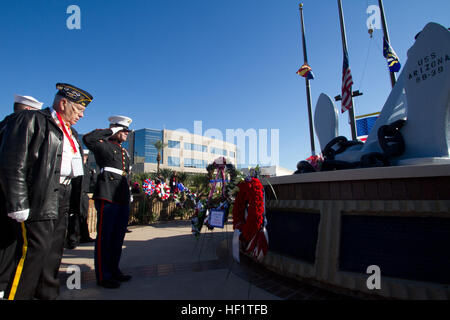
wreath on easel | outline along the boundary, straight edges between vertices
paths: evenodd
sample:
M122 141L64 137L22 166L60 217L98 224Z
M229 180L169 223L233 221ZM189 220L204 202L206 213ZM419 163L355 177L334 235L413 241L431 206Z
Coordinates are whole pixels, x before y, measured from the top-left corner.
M255 172L238 184L239 191L236 196L233 208L233 229L239 233L239 239L244 252L252 258L258 261L263 259L268 250L268 235L266 229L264 188L257 176L257 172Z
M236 185L242 178L239 172L232 163L227 163L225 157L220 157L207 166L208 176L211 184L211 188L207 199L202 200L198 202L192 220L192 232L197 238L204 224L209 230L213 230L214 226L211 223L211 213L213 210L223 211L223 225L228 220L229 210L231 205L234 201L234 196L237 191ZM219 182L222 186L220 196L215 196L216 187ZM216 171L215 180L214 178L214 174Z

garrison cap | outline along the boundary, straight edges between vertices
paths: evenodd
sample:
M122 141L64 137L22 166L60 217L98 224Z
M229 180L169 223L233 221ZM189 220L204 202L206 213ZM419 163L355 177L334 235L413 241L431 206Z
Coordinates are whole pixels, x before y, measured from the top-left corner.
M73 102L81 105L85 107L92 101L93 97L87 92L81 89L69 84L61 83L57 83L55 87L59 90L57 94L64 97Z

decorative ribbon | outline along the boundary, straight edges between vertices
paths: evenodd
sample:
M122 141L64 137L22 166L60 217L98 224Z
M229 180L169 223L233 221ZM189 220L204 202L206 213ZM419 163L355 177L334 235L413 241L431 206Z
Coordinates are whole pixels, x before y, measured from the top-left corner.
M65 123L62 118L60 114L59 113L55 111L58 119L60 123L61 127L61 128L63 131L63 132L68 139L70 143L73 150L74 155L75 154L77 153L77 149L73 140L71 136L67 130L66 127Z

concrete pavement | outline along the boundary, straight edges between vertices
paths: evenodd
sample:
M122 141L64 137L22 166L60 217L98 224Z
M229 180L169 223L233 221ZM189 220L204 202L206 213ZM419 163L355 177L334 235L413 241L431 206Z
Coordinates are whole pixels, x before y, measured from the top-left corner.
M191 222L178 220L151 225L130 227L131 233L126 233L120 266L123 273L133 275L132 280L123 284L117 289L108 289L97 286L94 269L94 243L82 244L73 250L65 250L60 270L61 288L59 300L338 300L349 299L349 297L318 288L309 284L277 275L241 255L241 264L232 261L231 254L232 224L227 223L224 229L207 230L205 226L198 240L191 234ZM66 272L70 265L77 265L81 271L81 289L68 289L67 280L71 275Z
M193 300L251 299L264 300L281 298L261 288L250 285L245 279L234 272L230 272L230 265L234 269L238 267L237 263L229 263L227 247L231 242L232 228L229 224L223 229L216 229L212 231L202 229L202 235L197 239L192 235L190 221L173 221L149 226L130 227L131 233L127 233L125 238L120 267L122 272L133 276L132 281L124 283L117 289L106 289L96 285L94 269L94 243L82 244L73 250L65 250L60 270L61 284L60 300L86 300L95 299L103 300L128 299L139 300L143 299L182 300L186 299ZM81 270L81 289L68 289L66 283L69 276L66 272L69 265L78 265ZM222 259L218 258L219 253L222 252Z

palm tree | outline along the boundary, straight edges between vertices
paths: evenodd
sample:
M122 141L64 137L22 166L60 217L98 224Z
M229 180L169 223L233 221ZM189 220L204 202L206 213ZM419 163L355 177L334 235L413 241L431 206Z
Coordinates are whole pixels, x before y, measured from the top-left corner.
M133 174L130 181L137 182L142 186L144 180L145 181L147 179L154 179L151 174L152 173L140 173L136 174Z
M178 172L177 174L178 182L184 184L182 185L186 184L189 176L189 174L185 172Z
M164 169L160 169L159 174L159 176L163 178L165 182L166 181L170 179L170 178L173 174L173 170L169 168L162 168Z
M190 189L194 189L192 190L197 193L198 196L201 196L207 194L209 186L209 179L208 175L200 173L196 173L198 174L193 174L188 176L187 185L188 183Z
M166 143L164 143L160 140L159 140L152 144L158 150L157 159L157 173L159 176L159 171L160 171L159 167L160 167L161 156L161 152L164 148L168 146L168 144Z

